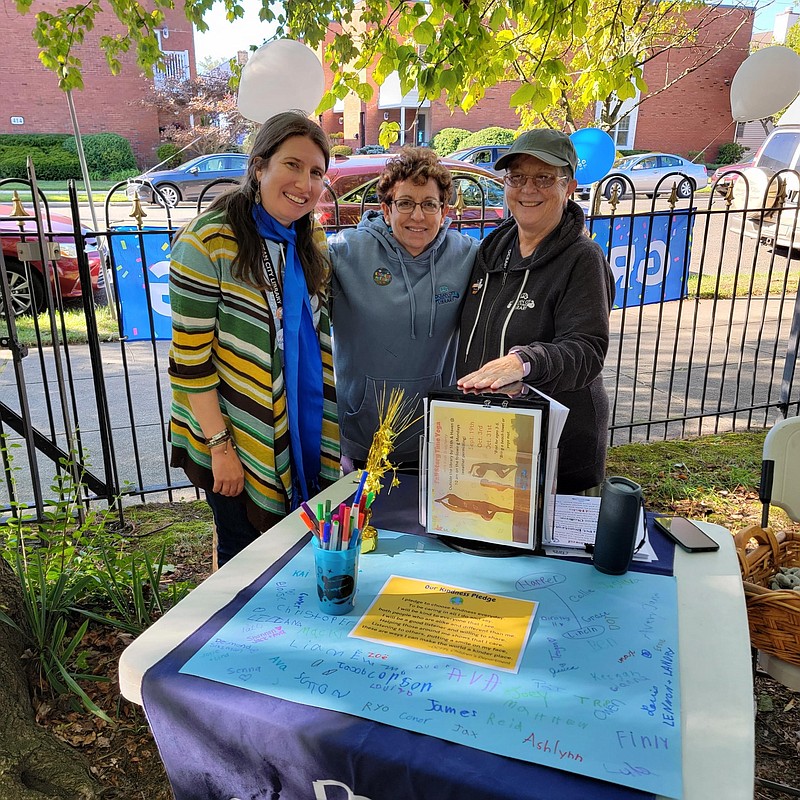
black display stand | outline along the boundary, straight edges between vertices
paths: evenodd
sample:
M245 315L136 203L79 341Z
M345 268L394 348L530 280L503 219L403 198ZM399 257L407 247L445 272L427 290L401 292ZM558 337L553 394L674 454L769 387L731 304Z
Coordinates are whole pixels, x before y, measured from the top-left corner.
M427 534L430 536L437 539L447 546L456 551L471 555L497 558L527 555L533 555L532 551L528 549L510 547L493 543L486 543L475 540L458 539L454 537L444 536L436 534Z

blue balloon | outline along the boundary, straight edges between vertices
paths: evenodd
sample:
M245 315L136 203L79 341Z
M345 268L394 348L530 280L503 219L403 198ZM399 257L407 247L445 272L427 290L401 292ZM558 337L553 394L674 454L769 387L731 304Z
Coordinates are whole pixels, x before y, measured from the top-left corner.
M616 149L612 138L608 133L597 128L586 128L574 132L570 137L578 157L578 164L575 177L579 185L590 184L603 179L610 172L616 157Z

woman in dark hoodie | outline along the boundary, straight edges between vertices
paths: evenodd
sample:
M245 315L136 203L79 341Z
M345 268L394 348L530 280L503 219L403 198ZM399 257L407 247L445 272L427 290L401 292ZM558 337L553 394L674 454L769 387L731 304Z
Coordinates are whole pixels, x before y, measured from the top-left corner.
M604 478L609 406L601 374L609 341L609 317L614 295L614 278L601 247L586 236L583 210L569 198L577 186L574 177L578 157L568 136L553 130L536 130L523 133L494 167L505 170L506 200L512 217L496 229L480 245L462 314L457 362L458 385L465 389L492 390L523 380L567 406L571 410L559 446L558 493L571 494L593 490Z

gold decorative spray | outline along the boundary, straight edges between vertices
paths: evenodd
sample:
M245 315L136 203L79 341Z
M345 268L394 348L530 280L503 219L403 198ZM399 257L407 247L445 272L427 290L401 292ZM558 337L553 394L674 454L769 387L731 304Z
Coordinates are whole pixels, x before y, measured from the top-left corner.
M365 464L367 475L364 491L376 498L384 486L383 479L390 473L389 491L399 484L396 465L391 463L390 456L398 437L420 419L417 409L419 404L417 394L407 400L404 390L396 387L391 389L387 400L385 383L377 399L379 424L372 441ZM362 553L372 552L377 547L377 529L366 523L362 533Z

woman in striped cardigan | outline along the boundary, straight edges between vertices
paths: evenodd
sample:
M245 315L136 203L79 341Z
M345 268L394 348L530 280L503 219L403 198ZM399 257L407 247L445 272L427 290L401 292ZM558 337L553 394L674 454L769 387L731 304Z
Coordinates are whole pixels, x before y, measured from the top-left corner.
M220 196L182 231L172 249L170 277L173 335L169 371L173 394L171 427L172 465L183 469L193 484L204 490L216 522L218 563L223 564L299 504L339 476L339 443L328 308L329 267L314 231L313 210L321 193L329 159L328 140L320 128L301 114L289 111L266 120L255 140L244 180L237 188Z

